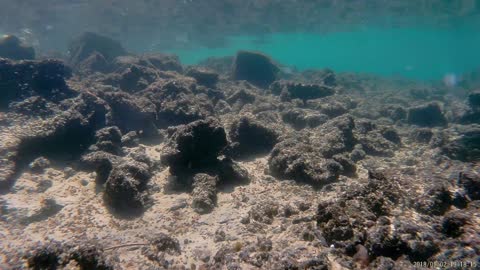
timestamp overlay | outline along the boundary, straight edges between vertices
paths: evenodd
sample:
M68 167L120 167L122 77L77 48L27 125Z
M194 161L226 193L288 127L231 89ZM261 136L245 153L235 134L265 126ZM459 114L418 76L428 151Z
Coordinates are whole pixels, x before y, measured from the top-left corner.
M461 261L457 260L453 260L451 261L418 261L413 263L415 267L419 267L437 269L478 269L480 265L477 261L467 261L469 260Z

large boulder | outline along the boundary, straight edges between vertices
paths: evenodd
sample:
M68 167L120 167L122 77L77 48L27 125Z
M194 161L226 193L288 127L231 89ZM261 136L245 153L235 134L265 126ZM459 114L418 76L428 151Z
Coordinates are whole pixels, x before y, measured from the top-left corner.
M352 161L345 157L340 155L345 154L352 150L355 143L353 132L354 123L352 117L339 117L328 122L312 131L299 133L277 144L271 152L268 162L271 174L282 179L292 179L299 182L304 182L316 187L319 187L334 181L338 180L340 175L351 175L355 173L355 166Z
M437 126L444 126L448 123L438 103L429 103L427 104L410 108L408 111L407 121L408 123L420 126L430 126L428 127Z
M40 96L45 99L56 102L75 96L77 94L67 86L65 79L71 75L71 71L62 61L49 59L41 61L29 61L15 62L5 59L0 59L0 90L0 109L7 107L13 101L20 101L32 96Z
M233 78L237 80L245 80L257 86L262 87L267 87L276 80L277 73L279 72L279 69L268 56L258 52L244 51L239 51L236 56L234 60L233 67Z
M19 38L13 35L5 35L0 38L0 58L8 58L14 60L33 60L35 57L35 51L33 47L30 47L23 44Z
M180 175L191 172L200 171L218 164L218 157L223 149L227 146L227 139L225 130L217 120L210 118L209 119L196 121L187 125L178 127L170 140L167 151L162 157L163 162L170 166L170 172L174 175Z
M109 176L106 183L105 194L105 202L116 211L123 212L140 212L145 208L148 201L146 190L148 182L151 177L148 166L144 163L133 161L126 161L114 167Z
M90 32L86 32L72 40L69 45L68 48L70 55L70 63L75 66L84 60L88 58L91 54L96 52L99 53L107 59L107 61L112 61L115 57L128 54L127 53L120 43L108 37L98 34Z
M279 134L274 130L257 121L251 117L244 116L234 121L229 132L229 136L232 143L230 146L231 152L234 156L242 157L255 155L269 152L278 141Z

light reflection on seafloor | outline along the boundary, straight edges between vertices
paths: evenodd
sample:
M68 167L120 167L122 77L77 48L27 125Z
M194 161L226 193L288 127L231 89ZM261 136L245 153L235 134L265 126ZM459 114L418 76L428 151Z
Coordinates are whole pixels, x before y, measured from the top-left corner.
M449 74L460 74L478 69L480 56L480 30L469 27L444 29L426 28L404 28L384 29L376 27L347 32L339 32L323 34L295 33L270 34L261 37L255 36L238 36L230 38L227 46L219 48L210 48L199 46L194 46L190 49L171 50L170 52L178 55L184 64L194 64L208 57L234 55L237 50L245 49L262 51L284 65L295 67L300 70L327 67L339 72L351 72L370 73L389 76L403 76L409 78L425 80L440 80Z

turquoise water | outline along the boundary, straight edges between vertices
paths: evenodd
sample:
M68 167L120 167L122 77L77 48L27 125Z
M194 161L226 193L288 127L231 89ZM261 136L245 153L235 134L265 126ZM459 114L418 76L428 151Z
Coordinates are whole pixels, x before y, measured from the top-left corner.
M180 56L182 62L186 64L194 64L208 57L234 55L236 51L242 49L262 51L282 64L303 70L313 68L330 68L338 72L350 72L369 73L387 76L402 76L415 79L428 80L436 80L441 79L448 73L460 74L478 69L480 65L480 30L473 27L466 27L451 29L417 28L397 28L393 29L365 28L352 31L321 34L301 33L291 33L273 34L260 37L252 36L239 36L230 38L227 46L223 48L216 48L196 47L195 49L170 51Z

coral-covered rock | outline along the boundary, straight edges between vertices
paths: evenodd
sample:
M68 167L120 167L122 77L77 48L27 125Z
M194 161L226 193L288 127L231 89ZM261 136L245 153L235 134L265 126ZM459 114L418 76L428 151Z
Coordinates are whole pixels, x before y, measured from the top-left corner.
M340 174L345 171L341 164L331 158L335 155L350 151L353 147L355 140L352 133L354 125L352 118L347 117L343 117L328 122L312 131L321 134L321 138L314 136L308 136L299 134L283 141L277 144L272 151L269 158L269 168L272 175L281 178L293 179L297 181L309 183L315 186L320 186L331 182L337 180Z
M105 200L108 205L118 212L135 212L133 214L140 212L145 208L148 200L146 192L147 184L151 177L148 166L146 164L134 161L127 161L117 166L114 167L109 176L106 183L105 194Z
M239 51L236 56L234 60L233 67L233 78L237 80L245 80L251 83L260 87L266 87L274 81L276 80L277 73L279 72L279 68L273 63L271 59L267 56L257 52L243 51Z
M163 162L170 166L170 171L173 175L182 174L211 167L217 164L220 153L227 145L227 140L225 131L219 122L211 118L204 120L200 120L187 125L178 127L170 140L167 152L162 157Z
M408 114L407 119L408 123L420 126L444 126L448 123L438 103L429 103L427 104L416 107L411 108L408 110Z
M0 59L0 77L2 81L0 88L2 94L0 97L0 109L6 108L11 101L19 101L29 97L37 95L49 100L57 102L77 95L66 84L65 79L71 75L71 70L62 62L58 60L29 61L15 62L5 59Z
M232 141L231 148L231 153L235 156L243 157L248 156L252 156L257 154L268 153L278 141L279 136L276 131L263 125L254 119L244 116L234 122L231 127L229 134L230 140Z
M217 184L219 178L205 174L196 174L193 179L192 204L193 209L198 213L204 214L212 211L216 204Z
M214 115L214 107L207 95L195 95L189 86L172 81L162 85L153 84L145 90L145 97L151 100L156 105L157 111L157 119L156 123L159 128L165 128L171 126L182 125L206 118Z
M289 82L283 85L281 94L282 94L284 99L300 99L304 101L308 100L321 98L329 96L335 94L335 90L329 86L314 84L306 84Z
M442 152L450 158L458 160L467 162L472 161L476 161L480 160L480 126L476 125L461 127L459 136L451 140L442 146Z

